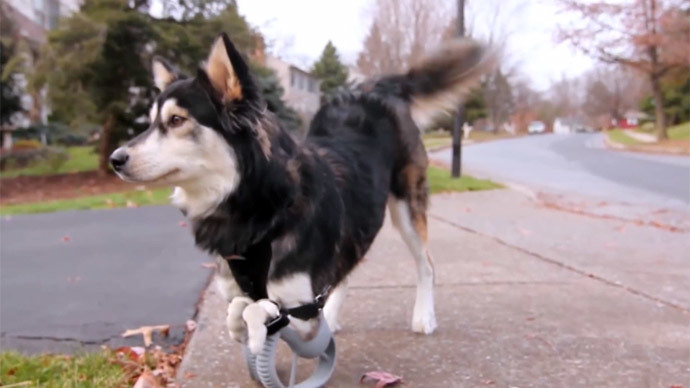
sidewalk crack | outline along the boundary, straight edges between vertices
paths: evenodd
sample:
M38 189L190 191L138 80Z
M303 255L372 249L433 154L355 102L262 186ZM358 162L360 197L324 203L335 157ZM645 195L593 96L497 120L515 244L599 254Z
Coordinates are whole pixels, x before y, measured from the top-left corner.
M557 260L529 250L525 248L512 244L500 238L482 233L478 231L430 213L429 217L446 224L473 234L489 238L502 245L518 251L533 257L541 261L555 265L569 271L592 279L606 285L622 289L630 293L644 298L666 306L671 307L690 314L690 309L675 303L664 300L655 296L601 276L578 268Z

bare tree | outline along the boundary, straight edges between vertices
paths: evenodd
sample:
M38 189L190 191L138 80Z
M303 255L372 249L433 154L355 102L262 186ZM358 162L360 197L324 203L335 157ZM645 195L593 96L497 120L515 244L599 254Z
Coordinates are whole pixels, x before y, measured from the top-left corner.
M690 24L687 13L687 0L648 0L604 1L560 0L565 10L578 16L578 20L560 28L559 36L562 41L567 41L585 53L603 62L622 65L643 72L649 80L655 104L655 109L657 136L659 140L667 138L661 84L662 78L672 69L690 65Z
M364 43L364 47L358 58L357 65L360 71L367 76L402 71L409 67L410 63L423 54L427 48L435 46L440 41L451 12L445 12L449 7L449 1L421 0L376 0L374 18L368 35Z

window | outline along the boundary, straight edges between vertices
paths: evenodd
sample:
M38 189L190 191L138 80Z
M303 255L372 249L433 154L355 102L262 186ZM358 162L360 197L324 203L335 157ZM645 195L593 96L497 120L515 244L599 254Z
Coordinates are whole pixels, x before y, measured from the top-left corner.
M34 21L38 24L42 26L45 26L45 7L44 0L33 0L34 10Z
M47 21L46 19L48 29L53 29L57 27L58 21L60 15L59 10L59 0L48 0L47 15Z

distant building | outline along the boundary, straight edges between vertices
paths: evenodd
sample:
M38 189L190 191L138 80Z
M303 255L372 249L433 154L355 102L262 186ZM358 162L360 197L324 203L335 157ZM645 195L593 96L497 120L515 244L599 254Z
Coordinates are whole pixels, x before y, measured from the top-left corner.
M275 71L285 92L283 97L286 104L297 112L300 116L305 126L308 125L311 120L320 107L320 81L308 72L301 69L294 65L274 56L266 56L265 61L266 66Z
M627 110L619 120L612 119L612 125L623 129L634 128L639 127L640 121L650 118L647 114L643 112L635 110Z
M45 39L45 31L56 28L60 17L65 17L70 15L78 10L80 6L81 0L3 0L7 6L11 18L15 21L21 35L33 42L42 43Z
M81 0L4 0L2 4L8 16L15 24L19 35L38 51L38 47L45 42L47 31L57 27L59 18L68 16L75 12L79 9ZM8 149L12 147L12 134L16 129L30 125L32 120L29 115L36 121L46 122L49 111L48 107L44 104L35 110L33 98L30 94L26 93L22 96L22 104L25 111L31 114L17 114L12 120L12 125L1 128L3 149ZM27 80L21 74L18 79L18 84L24 88ZM27 60L31 66L34 58L28 56ZM41 94L45 97L45 91Z
M559 117L555 119L553 126L553 134L571 134L576 132L578 125L574 119L562 117Z

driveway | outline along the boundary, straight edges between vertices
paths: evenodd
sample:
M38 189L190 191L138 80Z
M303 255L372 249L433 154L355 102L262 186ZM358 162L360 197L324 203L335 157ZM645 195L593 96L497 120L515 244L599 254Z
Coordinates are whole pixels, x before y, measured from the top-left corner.
M17 349L28 353L45 352L68 352L97 347L101 345L142 344L141 337L124 340L119 336L124 330L145 325L171 324L171 337L161 343L178 343L184 335L185 322L195 316L197 303L211 272L200 265L210 259L195 248L189 228L182 224L183 216L175 208L157 206L135 209L121 209L78 211L47 214L4 217L1 222L0 265L0 314L1 344L3 349Z
M604 148L602 134L553 135L549 134L476 144L463 148L463 169L471 174L489 176L500 181L518 183L538 189L595 197L613 201L664 208L687 210L690 203L690 158L681 156L652 155L613 151ZM444 149L431 154L432 159L449 163L451 159L451 149Z

